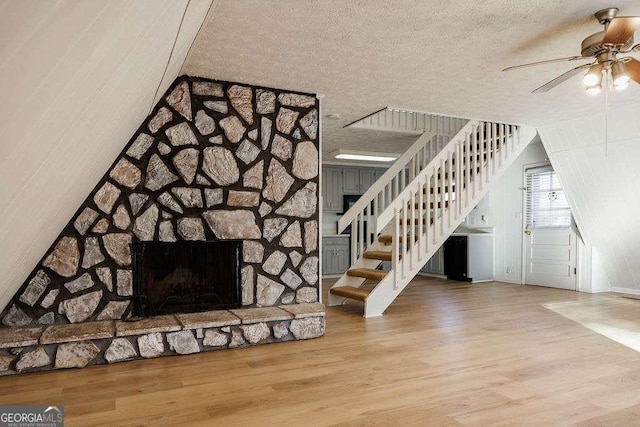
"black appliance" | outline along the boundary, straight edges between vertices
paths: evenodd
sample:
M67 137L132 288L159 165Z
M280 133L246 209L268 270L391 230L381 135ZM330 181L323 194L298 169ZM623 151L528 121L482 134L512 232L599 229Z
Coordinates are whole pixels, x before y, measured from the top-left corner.
M445 242L443 246L444 248L444 273L448 279L462 281L470 281L472 280L468 277L467 264L468 253L467 236L450 236Z
M345 213L360 199L361 195L343 195L343 210L344 210L343 214Z

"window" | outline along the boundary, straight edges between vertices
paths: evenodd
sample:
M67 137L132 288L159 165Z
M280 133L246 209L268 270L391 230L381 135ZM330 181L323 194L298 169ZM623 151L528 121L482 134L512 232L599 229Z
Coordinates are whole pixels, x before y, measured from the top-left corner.
M532 169L527 172L527 228L558 227L570 227L572 218L569 205L556 173L549 167Z

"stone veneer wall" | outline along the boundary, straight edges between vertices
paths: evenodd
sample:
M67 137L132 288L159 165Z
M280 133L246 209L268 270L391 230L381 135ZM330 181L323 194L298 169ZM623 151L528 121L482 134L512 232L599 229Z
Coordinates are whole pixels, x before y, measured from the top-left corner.
M4 325L14 327L124 319L130 315L132 294L131 245L133 237L146 241L208 240L243 239L242 306L260 307L317 302L318 295L318 99L309 95L189 77L179 77L82 205L0 316Z

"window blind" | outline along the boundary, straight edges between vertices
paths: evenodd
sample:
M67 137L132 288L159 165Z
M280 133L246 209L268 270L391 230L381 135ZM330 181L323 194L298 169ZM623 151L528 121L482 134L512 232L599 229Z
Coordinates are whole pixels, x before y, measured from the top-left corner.
M570 207L567 200L556 173L552 170L546 170L529 172L527 176L527 228L555 227L570 227L572 218Z

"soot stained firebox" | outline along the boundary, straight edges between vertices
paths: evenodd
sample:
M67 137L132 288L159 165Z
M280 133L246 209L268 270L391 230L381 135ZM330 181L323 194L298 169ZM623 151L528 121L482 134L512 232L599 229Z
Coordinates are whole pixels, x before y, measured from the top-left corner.
M134 301L132 317L144 317L175 313L197 312L241 307L240 267L241 261L241 241L181 242L166 242L136 241L134 245L133 275Z

